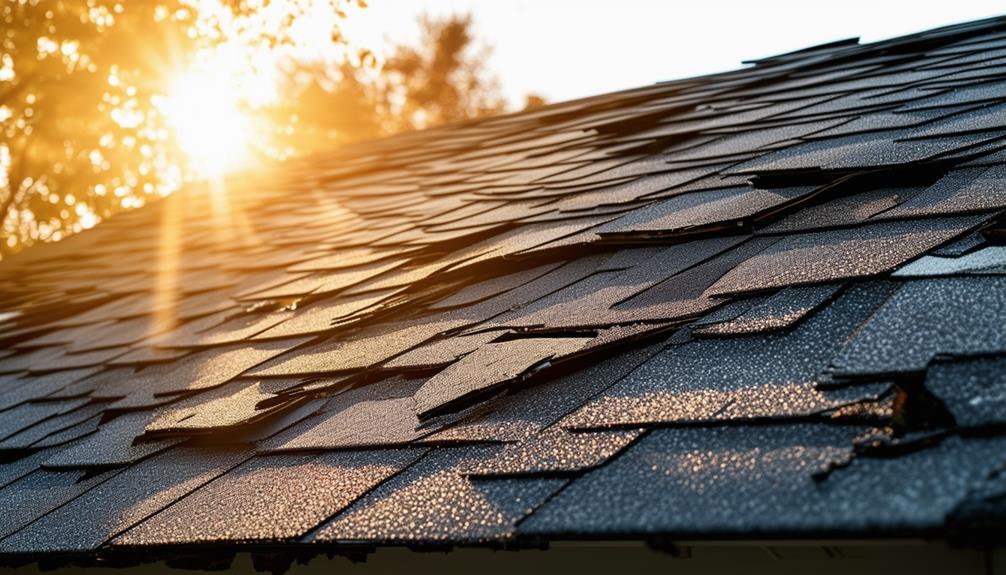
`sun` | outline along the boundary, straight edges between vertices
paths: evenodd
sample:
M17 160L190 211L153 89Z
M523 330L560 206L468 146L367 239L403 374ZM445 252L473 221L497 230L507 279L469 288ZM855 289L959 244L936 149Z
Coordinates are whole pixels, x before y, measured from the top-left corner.
M172 62L161 77L171 79L152 103L165 120L174 144L185 154L188 166L196 175L211 178L249 167L254 158L282 159L287 154L268 137L279 129L293 129L289 126L279 126L271 111L290 97L289 88L298 81L289 75L295 64L314 69L337 69L351 52L347 45L333 40L344 16L332 0L289 0L282 2L254 1L255 10L235 10L230 0L186 0L183 4L199 7L189 33L206 40L190 57Z
M171 85L169 92L160 101L158 107L172 130L175 142L199 173L212 178L240 168L250 161L250 139L253 135L251 118L243 109L241 94L229 80L227 75L220 75L207 72L188 72L178 76Z

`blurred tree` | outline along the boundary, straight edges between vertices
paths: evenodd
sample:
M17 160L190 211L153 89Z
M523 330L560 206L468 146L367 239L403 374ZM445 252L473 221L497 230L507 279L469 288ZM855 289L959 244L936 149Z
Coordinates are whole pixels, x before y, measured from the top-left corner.
M472 15L464 14L437 19L424 15L418 18L421 35L418 47L405 44L394 45L383 61L368 52L363 52L358 63L345 62L334 68L295 66L284 83L289 92L271 112L276 125L296 124L298 129L287 134L286 145L305 151L333 143L371 138L407 130L419 129L504 112L507 104L501 93L499 79L489 72L487 61L491 53L490 47L475 40ZM544 104L544 99L531 95L529 100Z
M170 194L186 181L205 176L193 155L185 150L169 112L173 81L195 69L237 95L223 103L236 108L254 124L251 152L255 157L279 159L337 143L501 112L505 107L497 80L486 71L487 47L474 42L471 17L421 18L422 40L419 47L395 46L383 62L370 51L348 45L339 32L349 0L160 0L142 3L110 0L12 0L3 4L0 44L0 245L0 257L39 240L52 240L91 226L116 211L142 205L148 197ZM209 99L218 88L209 86L195 96ZM188 113L192 102L184 101L180 113Z
M0 253L36 239L59 239L66 231L92 226L97 217L119 207L129 207L136 198L136 190L149 191L162 176L153 172L156 132L144 130L145 113L141 108L141 81L156 77L152 69L158 63L141 57L134 44L141 37L152 53L162 52L185 36L173 20L160 19L153 5L139 3L128 12L120 4L91 2L5 2L3 9L3 36L0 48L0 131L0 227L4 240L0 245Z
M525 96L524 110L528 110L546 105L546 100L543 95L531 93Z
M417 129L502 112L507 105L500 94L499 80L488 73L486 63L491 51L490 47L474 42L472 17L469 13L439 20L424 16L419 17L422 34L419 47L398 45L384 64L378 84L378 106L390 130Z

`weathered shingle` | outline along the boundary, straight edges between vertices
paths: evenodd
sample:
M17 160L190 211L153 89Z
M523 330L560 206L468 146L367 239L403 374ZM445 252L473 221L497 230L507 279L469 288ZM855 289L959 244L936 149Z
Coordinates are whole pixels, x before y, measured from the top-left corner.
M551 539L639 539L948 537L962 529L1001 528L1006 338L1006 134L1002 18L862 45L849 40L764 59L737 71L672 82L338 148L228 183L230 209L242 227L214 211L214 199L195 186L55 243L35 247L0 263L0 560L158 556L215 557L240 546L274 556L365 546L541 545ZM162 228L175 227L174 266L161 265Z

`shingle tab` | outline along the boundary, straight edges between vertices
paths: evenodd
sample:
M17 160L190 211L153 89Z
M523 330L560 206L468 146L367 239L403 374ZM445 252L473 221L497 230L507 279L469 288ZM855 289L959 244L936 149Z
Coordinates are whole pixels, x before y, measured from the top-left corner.
M982 223L987 216L949 218L927 221L910 221L875 224L859 228L803 234L784 237L763 252L751 258L728 273L709 289L709 294L716 295L752 291L878 275L968 231Z
M842 284L825 284L814 286L800 286L786 288L755 305L737 317L697 328L692 333L698 335L725 336L768 332L790 328L831 298L840 290Z
M642 430L608 431L572 433L559 427L551 427L531 439L506 448L496 457L489 460L479 460L461 471L467 475L478 477L513 477L569 474L589 469L602 464L640 437Z
M968 485L980 481L1001 460L1002 438L975 440L950 439L934 449L888 459L862 459L818 482L813 479L814 473L849 451L855 430L822 426L788 425L774 426L658 430L628 450L624 456L578 480L521 524L520 530L529 535L562 535L587 529L596 534L643 533L682 535L698 531L721 537L777 537L800 533L811 535L918 533L943 523L945 514L964 496Z
M275 455L257 457L190 494L177 503L115 539L113 545L135 546L258 540L271 541L297 539L423 454L421 449L362 452L339 452L320 455Z
M669 234L716 224L725 225L742 222L759 214L797 200L815 191L813 186L762 190L745 186L685 194L667 199L636 210L618 219L600 226L596 231L601 235L617 236L659 234Z
M272 451L283 451L356 448L407 444L432 430L420 430L420 422L416 414L416 401L413 397L426 380L404 380L400 378L391 378L387 380L343 392L331 399L317 417L307 419L263 443L262 447Z
M840 374L851 375L924 371L928 362L938 355L968 356L1006 351L1006 333L1001 329L1006 317L1006 277L976 277L972 278L945 278L913 281L904 285L885 303L834 361L835 371ZM946 320L947 316L955 318L951 323Z
M0 537L8 537L27 525L113 476L117 472L111 471L89 476L78 471L49 471L38 469L5 486L0 492L0 509L3 519Z
M894 218L919 217L973 212L977 212L1006 207L1006 198L1002 193L1003 186L1006 185L1006 174L999 165L985 170L972 168L950 172L938 182L902 204L882 214L884 218Z
M658 343L600 360L580 371L498 399L492 409L427 437L424 441L432 443L477 442L500 442L525 440L531 438L538 432L584 404L592 397L620 380L661 349L664 344Z
M588 338L524 338L486 344L425 382L417 391L415 397L415 412L422 417L473 395L485 393L516 380L527 377L539 369L546 367L549 360L576 352L588 343Z
M280 356L250 370L248 375L265 377L309 375L359 370L381 363L420 344L442 332L462 326L464 321L432 319L411 323L401 326L384 326L356 334L351 338L337 338L313 345L294 354Z
M365 541L377 538L391 542L453 541L470 543L505 538L512 532L516 523L566 483L563 479L512 479L478 480L465 478L461 470L493 455L494 449L455 448L436 451L352 506L318 531L313 541Z
M931 255L926 255L906 265L894 272L891 276L904 278L949 276L964 274L1006 274L1006 247L998 246L990 246L954 257L946 257Z
M120 416L99 426L98 430L77 445L56 454L45 461L43 466L50 469L102 467L112 467L123 466L164 450L180 442L180 439L163 439L134 443L137 437L143 435L151 417L151 413L141 412Z
M217 450L211 451L182 448L171 450L123 471L87 491L77 498L0 542L0 553L82 552L92 550L133 525L173 503L178 499L236 465L248 456L248 452Z
M926 373L925 388L937 397L949 411L958 425L972 428L997 426L1006 423L1006 370L1003 369L1006 359L1002 358L976 358L953 361L943 361L932 364Z
M813 385L854 332L887 297L885 286L868 285L854 289L798 326L791 334L771 334L721 339L706 339L666 348L620 382L607 390L586 406L563 421L563 426L579 428L643 425L649 423L682 423L763 417L800 416L823 411L846 402L845 398L833 399ZM763 402L770 395L773 401Z

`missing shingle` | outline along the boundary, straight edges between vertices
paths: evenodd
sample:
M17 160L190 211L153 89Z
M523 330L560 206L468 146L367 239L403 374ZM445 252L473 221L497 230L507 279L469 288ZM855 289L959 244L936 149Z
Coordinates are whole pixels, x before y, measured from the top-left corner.
M892 420L892 424L895 430L900 433L911 432L920 432L953 428L956 424L953 415L942 401L926 389L922 382L917 380L903 380L894 386L894 398Z

